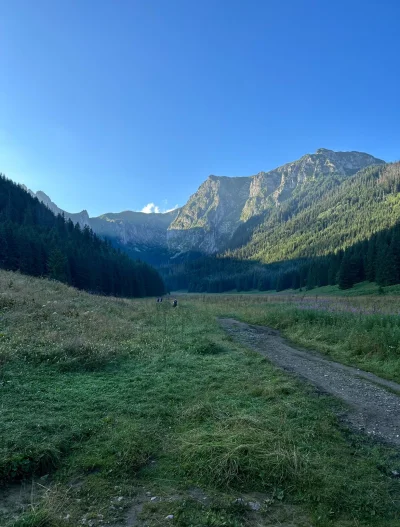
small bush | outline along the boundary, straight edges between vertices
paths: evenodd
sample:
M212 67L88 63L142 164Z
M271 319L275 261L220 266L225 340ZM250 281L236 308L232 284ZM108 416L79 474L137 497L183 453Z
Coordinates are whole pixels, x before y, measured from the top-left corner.
M49 472L58 466L61 456L59 451L55 448L45 448L41 449L40 447L34 452L30 452L29 454L21 453L12 455L8 457L0 458L0 482L21 480L29 477L35 474L42 475Z

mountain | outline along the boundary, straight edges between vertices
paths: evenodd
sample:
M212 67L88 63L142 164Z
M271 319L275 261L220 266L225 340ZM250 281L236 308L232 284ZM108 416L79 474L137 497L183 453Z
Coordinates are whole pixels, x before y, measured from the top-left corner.
M261 172L255 176L235 178L210 176L190 198L169 227L167 235L169 250L176 251L200 250L208 254L216 253L229 248L231 243L238 244L235 240L237 229L243 230L243 225L250 221L251 229L255 229L254 218L265 220L265 216L280 207L294 195L312 184L334 175L340 181L371 165L381 165L385 162L368 154L357 152L337 152L321 148L314 154L307 154L298 160L268 172Z
M98 235L112 240L115 245L123 249L131 255L145 259L151 253L153 261L157 262L156 254L162 254L163 263L171 256L191 252L201 253L210 255L236 249L249 243L257 230L271 218L284 212L289 203L293 209L293 201L304 201L304 196L310 195L317 196L319 190L340 186L342 182L366 167L385 164L385 162L366 153L354 152L336 152L322 148L311 154L306 154L298 160L284 165L268 172L261 172L253 176L243 177L227 177L211 175L190 198L182 208L163 214L147 214L139 212L129 211L118 213L108 213L90 219L86 211L76 214L65 212L59 209L44 192L36 192L36 197L55 213L64 213L66 217L82 225L89 225Z
M349 284L368 277L383 285L400 282L400 254L396 252L400 241L400 164L387 164L382 160L362 152L336 152L323 148L270 171L246 177L209 176L183 207L165 214L148 214L130 211L104 214L96 218L89 218L86 211L76 214L64 213L67 217L89 226L99 235L134 258L146 261L158 267L169 289L188 289L194 291L220 292L229 290L276 289L332 284ZM42 192L35 195L54 212L63 212Z
M345 288L366 279L384 286L400 283L400 163L374 165L363 169L350 176L344 177L333 175L318 178L304 187L296 190L291 197L264 217L236 248L228 250L215 256L204 256L196 260L169 266L164 275L170 288L201 292L221 292L230 290L273 289L280 290L303 287L310 289L316 286L335 285Z
M44 192L40 191L35 193L23 186L33 197L35 197L55 214L62 214L66 219L70 219L75 223L79 223L80 227L88 226L99 236L112 240L114 244L123 249L130 254L142 257L148 250L155 251L167 248L167 230L178 214L180 209L176 209L165 213L147 213L132 211L125 211L118 213L106 213L99 216L90 218L86 209L78 213L70 213L59 208Z
M332 177L318 180L314 186L310 185L298 192L281 207L269 215L251 234L246 243L230 251L230 256L240 260L249 259L264 263L269 263L299 258L320 256L347 248L352 244L369 238L372 234L392 226L400 219L399 198L397 187L398 164L376 165L362 169L353 176L343 179ZM396 177L388 176L394 172ZM387 184L388 178L392 185Z
M157 248L155 247L164 248L167 246L167 229L179 213L179 209L174 210L166 213L146 213L131 211L126 211L119 213L107 213L100 216L89 219L89 224L94 231L101 236L116 240L123 245L135 247L138 249L148 247Z
M190 198L186 205L180 210L176 218L170 225L167 234L168 246L172 251L182 252L197 250L208 254L218 252L226 246L241 220L243 209L249 197L251 178L247 177L238 177L234 178L224 177L219 177L211 175Z

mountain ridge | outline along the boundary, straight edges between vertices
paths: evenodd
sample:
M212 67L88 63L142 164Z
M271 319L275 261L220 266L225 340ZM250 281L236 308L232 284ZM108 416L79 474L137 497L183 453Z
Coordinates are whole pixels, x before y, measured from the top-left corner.
M79 213L69 213L62 210L43 192L31 193L48 206L53 212L62 214L83 226L88 225L99 235L116 241L120 246L135 250L139 253L148 248L162 248L174 254L196 251L206 254L214 254L225 251L236 244L246 229L251 233L252 229L296 194L302 191L313 182L320 181L330 176L338 178L338 182L369 166L386 164L384 161L364 152L351 151L347 152L337 152L324 148L318 148L314 154L306 154L299 159L285 164L267 172L262 171L255 175L234 177L210 175L190 197L184 206L166 213L146 213L135 211L123 211L119 213L107 213L90 218L86 210Z
M235 178L212 176L205 181L180 210L178 216L168 229L168 248L178 251L188 251L197 248L208 254L216 253L227 248L237 229L256 216L267 214L289 199L297 189L316 179L332 175L347 177L368 166L386 164L383 160L374 157L369 154L354 151L346 152L336 152L326 149L318 149L315 154L306 154L299 159L267 172L260 172L255 175L242 178ZM192 229L196 229L188 233Z

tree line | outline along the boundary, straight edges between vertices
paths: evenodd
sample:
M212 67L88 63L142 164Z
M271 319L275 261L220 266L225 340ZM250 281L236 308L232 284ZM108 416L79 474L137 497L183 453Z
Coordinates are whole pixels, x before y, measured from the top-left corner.
M88 226L81 227L60 215L56 216L43 204L33 197L20 186L7 179L4 175L0 174L0 268L55 279L78 288L93 292L111 295L131 297L158 296L164 293L165 288L162 278L154 268L140 261L134 261L121 251L114 248L111 243L96 236Z
M168 287L175 290L186 289L190 292L198 292L219 293L235 290L239 292L254 290L267 291L271 290L282 291L288 289L309 289L330 285L337 285L342 289L349 289L355 284L366 280L384 286L400 284L400 222L396 225L373 235L370 239L359 242L345 249L320 257L291 260L264 265L256 262L236 260L228 257L205 257L195 260L183 262L173 268L167 266L161 269Z

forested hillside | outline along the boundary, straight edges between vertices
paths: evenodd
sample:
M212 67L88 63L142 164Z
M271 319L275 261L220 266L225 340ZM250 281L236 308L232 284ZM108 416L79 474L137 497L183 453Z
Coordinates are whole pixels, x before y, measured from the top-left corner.
M83 228L60 215L56 216L42 203L27 192L20 186L0 175L0 268L17 271L36 276L46 276L89 291L120 296L137 297L163 294L164 284L158 272L146 264L133 261L125 254L113 248L110 243L101 239L88 227Z
M400 198L397 186L399 167L396 163L381 167L370 167L359 172L355 176L348 178L326 177L312 181L291 199L281 205L255 230L248 244L226 254L241 259L253 259L266 263L302 257L313 257L344 249L356 242L367 239L374 233L394 225L400 217Z
M384 285L400 283L400 162L379 167L370 167L349 178L341 176L327 176L312 181L304 188L293 194L292 198L277 208L265 219L259 218L257 229L247 233L243 227L242 245L232 249L219 257L207 258L175 264L172 269L164 270L170 287L185 288L195 291L221 292L234 289L241 290L259 289L263 290L321 286L338 284L343 288L351 287L355 283L366 279ZM237 236L236 244L241 245Z

